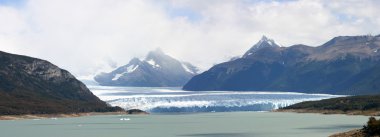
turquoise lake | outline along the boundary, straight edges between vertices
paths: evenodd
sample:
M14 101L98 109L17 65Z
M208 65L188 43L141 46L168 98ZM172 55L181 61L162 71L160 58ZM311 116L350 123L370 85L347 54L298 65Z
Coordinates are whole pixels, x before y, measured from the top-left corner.
M0 137L280 137L300 137L304 136L313 137L325 137L334 133L345 131L355 128L361 128L369 118L364 116L329 115L269 112L218 112L216 113L169 114L137 115L111 115L91 116L71 118L43 119L4 121L0 121Z

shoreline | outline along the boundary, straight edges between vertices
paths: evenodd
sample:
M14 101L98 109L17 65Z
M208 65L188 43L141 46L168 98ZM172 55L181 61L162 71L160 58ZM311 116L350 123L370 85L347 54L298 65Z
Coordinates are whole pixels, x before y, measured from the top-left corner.
M365 137L365 135L362 131L361 129L351 129L351 130L339 133L335 133L335 134L328 136L331 137Z
M370 116L380 116L380 111L369 110L365 111L357 110L346 111L334 110L323 110L305 109L279 109L271 111L274 112L284 112L301 113L314 113L328 115L336 114L347 115L353 115Z
M130 113L127 111L123 111L121 112L88 112L82 113L52 114L33 114L13 115L0 115L0 120L17 120L34 119L38 119L57 118L66 118L79 117L86 116L107 115L146 115L150 113L144 112L145 111L134 113ZM341 115L364 116L380 116L380 111L349 111L343 112L345 111L329 110L320 110L300 109L275 109L277 110L267 111L268 112L275 112L273 113L279 112L300 113L310 113L328 115L338 114ZM257 112L255 111L248 111L251 112Z
M88 116L105 115L145 115L143 113L139 114L127 114L129 113L122 111L124 112L95 112L77 113L59 114L32 114L14 115L0 115L0 121L3 120L18 120L35 119L41 119L58 118L68 118L79 117Z
M298 113L308 113L313 114L332 115L339 115L358 116L380 116L380 112L378 111L357 111L359 110L353 111L349 111L343 112L345 111L331 110L319 110L301 109L279 109L271 111L274 112L279 112ZM329 136L330 137L365 137L365 135L362 131L361 129L354 128L347 131L342 132L338 133L335 133Z

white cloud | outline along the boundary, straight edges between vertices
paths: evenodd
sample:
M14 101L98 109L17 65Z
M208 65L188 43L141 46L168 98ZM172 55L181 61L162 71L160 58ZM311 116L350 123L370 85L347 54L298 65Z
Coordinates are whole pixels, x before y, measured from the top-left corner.
M283 2L271 1L223 1L185 0L179 1L127 0L57 0L53 1L45 0L29 0L21 7L0 6L0 50L42 58L50 61L78 75L84 75L93 73L108 67L109 62L117 62L118 66L124 64L134 57L141 57L151 50L160 47L169 54L182 60L188 61L205 69L216 63L224 61L233 56L241 55L263 35L267 35L285 46L301 43L313 46L319 45L337 35L358 35L371 33L376 35L380 30L380 9L377 8L378 2L374 1L287 1ZM184 12L179 15L175 12Z

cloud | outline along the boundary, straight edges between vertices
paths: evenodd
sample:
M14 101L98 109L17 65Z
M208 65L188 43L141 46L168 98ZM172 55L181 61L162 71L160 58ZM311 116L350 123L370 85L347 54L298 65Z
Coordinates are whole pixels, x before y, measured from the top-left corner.
M264 35L273 38L279 43L285 46L302 43L313 46L317 46L335 36L344 35L378 34L380 30L380 10L375 5L380 5L378 1L313 1L254 1L242 0L238 1L220 0L212 0L208 1L198 0L88 0L76 1L72 0L30 0L18 5L23 6L0 5L0 50L18 54L22 54L45 59L78 75L86 75L110 69L116 64L120 66L126 64L132 57L142 57L149 51L159 47L172 56L199 66L204 70L213 65L227 60L231 57L241 55Z

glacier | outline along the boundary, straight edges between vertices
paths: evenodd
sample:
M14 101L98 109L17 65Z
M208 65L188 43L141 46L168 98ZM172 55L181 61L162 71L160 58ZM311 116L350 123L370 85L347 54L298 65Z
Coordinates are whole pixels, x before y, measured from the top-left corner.
M115 87L93 86L89 86L90 90L101 99L113 106L119 106L125 109L139 109L153 113L169 113L174 112L178 113L201 112L218 112L241 111L269 111L305 101L309 101L325 99L344 96L344 95L313 94L298 93L292 92L276 92L254 91L245 92L227 91L206 91L198 92L184 91L179 88L173 88L129 87Z
M112 81L116 81L117 80L121 77L128 73L132 73L133 72L140 66L138 65L131 65L126 68L126 72L121 72L123 73L117 74L113 77L115 78L112 78Z

